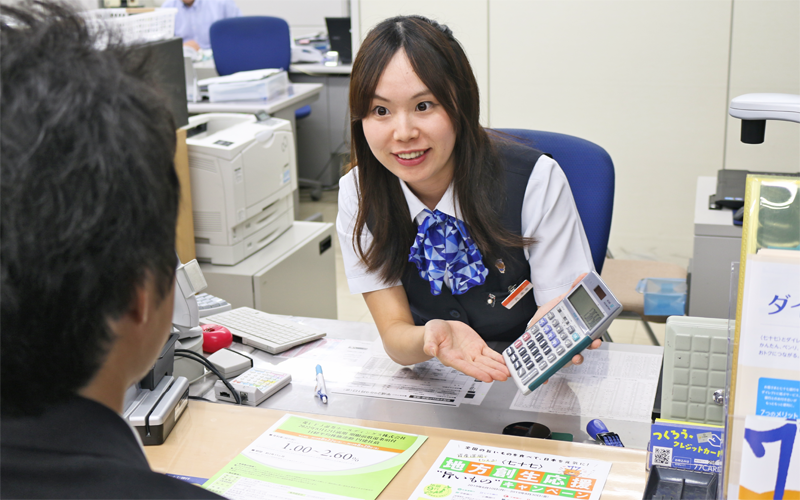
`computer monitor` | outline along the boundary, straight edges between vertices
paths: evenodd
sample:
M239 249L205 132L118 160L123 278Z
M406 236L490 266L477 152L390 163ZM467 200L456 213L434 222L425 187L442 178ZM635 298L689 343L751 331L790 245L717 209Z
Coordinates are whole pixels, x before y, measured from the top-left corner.
M351 25L351 17L334 18L325 17L331 50L338 52L340 62L344 64L350 64L352 60Z

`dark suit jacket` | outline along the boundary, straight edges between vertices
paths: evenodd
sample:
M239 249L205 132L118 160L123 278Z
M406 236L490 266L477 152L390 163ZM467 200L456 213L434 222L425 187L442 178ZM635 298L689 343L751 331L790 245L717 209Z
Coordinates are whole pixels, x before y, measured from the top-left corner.
M50 408L42 415L35 417L3 417L0 432L0 497L9 498L222 498L200 487L152 471L130 427L112 410L96 402L76 396L67 403Z

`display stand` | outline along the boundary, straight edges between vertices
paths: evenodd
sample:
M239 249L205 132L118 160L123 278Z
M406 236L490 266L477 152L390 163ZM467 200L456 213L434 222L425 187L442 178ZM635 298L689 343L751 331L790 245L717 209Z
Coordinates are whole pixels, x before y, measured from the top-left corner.
M800 179L775 176L748 176L736 312L731 344L729 393L727 405L725 463L723 482L725 498L793 498L800 494L800 442L796 420L800 411L800 195Z

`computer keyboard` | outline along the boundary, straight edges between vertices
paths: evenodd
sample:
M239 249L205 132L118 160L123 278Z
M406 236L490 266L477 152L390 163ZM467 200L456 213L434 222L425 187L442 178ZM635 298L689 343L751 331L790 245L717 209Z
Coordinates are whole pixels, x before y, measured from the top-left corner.
M214 323L227 327L233 335L241 337L244 344L249 345L273 354L279 353L301 344L324 337L327 333L270 314L247 307L242 307L225 312L205 317L203 323Z
M231 310L232 308L231 304L226 301L225 300L206 293L200 293L195 295L199 311L199 317L203 318L215 314Z

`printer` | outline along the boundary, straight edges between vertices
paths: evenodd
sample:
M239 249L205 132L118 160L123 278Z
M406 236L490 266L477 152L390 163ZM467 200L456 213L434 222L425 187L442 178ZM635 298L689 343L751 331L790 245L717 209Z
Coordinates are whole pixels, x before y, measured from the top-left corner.
M293 191L297 189L296 168L296 157L290 121L273 118L265 113L251 114L211 113L190 117L186 128L191 184L196 252L198 261L214 264L235 265L273 241L290 227L294 220Z

